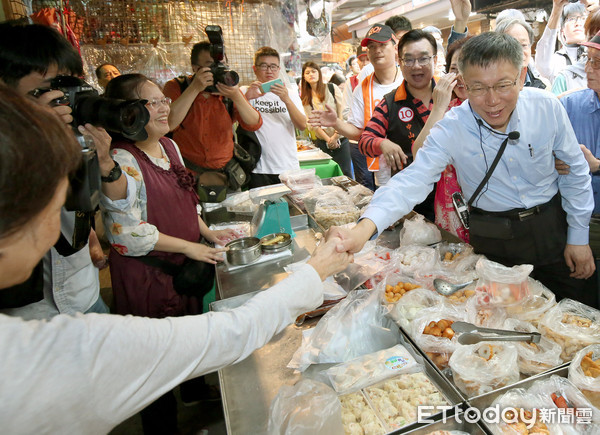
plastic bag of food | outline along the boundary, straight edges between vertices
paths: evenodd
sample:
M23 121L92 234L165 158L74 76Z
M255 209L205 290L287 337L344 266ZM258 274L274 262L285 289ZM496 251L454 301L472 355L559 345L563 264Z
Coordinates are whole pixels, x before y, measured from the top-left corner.
M377 435L386 433L381 421L369 404L362 392L359 391L354 393L350 393L339 397L342 409L342 420L344 428L346 434L354 435L367 434Z
M568 379L553 374L551 377L535 381L528 390L529 392L552 400L554 407L564 409L565 416L571 416L573 421L562 423L560 425L564 433L569 435L588 434L596 434L600 433L600 410L594 407L590 402L574 384ZM592 411L588 418L583 419L581 414L577 416L577 410L581 410L588 409Z
M401 344L396 345L396 346L363 356L344 363L333 366L325 371L333 387L338 394L344 394L361 389L399 374L406 373L411 373L423 370L422 365L423 361L422 357L416 355Z
M254 203L250 198L249 191L245 191L243 192L238 192L227 196L227 198L219 205L226 207L227 211L235 213L242 214L253 215L258 209L259 205Z
M560 357L561 350L560 345L541 336L540 343L518 342L514 342L519 356L518 363L520 372L525 375L530 376L553 368L563 363ZM503 329L518 332L529 333L538 331L531 323L510 318L505 321Z
M314 211L315 220L326 230L333 226L338 226L357 221L360 216L360 211L352 202L348 196L344 193L345 197L337 194L329 194L321 197L316 203Z
M324 384L308 379L303 379L293 386L283 385L272 402L269 410L268 435L292 435L301 434L310 435L320 433L343 434L342 415L342 408L335 392L331 388Z
M364 283L368 280L384 272L386 268L390 267L389 261L386 255L382 256L382 249L376 245L376 241L368 241L359 253L355 254L353 263L350 263L346 269L334 275L336 281L341 287L347 291L353 290Z
M250 222L237 221L235 222L231 222L211 225L209 228L214 231L216 230L231 229L234 233L234 237L230 239L222 241L222 246L226 245L229 241L244 237L250 237L252 234L252 226Z
M348 296L323 316L315 328L303 331L302 345L295 353L287 367L304 371L310 364L323 363L338 363L348 361L357 357L391 347L398 343L401 336L397 326L390 319L385 316L385 309L379 302L377 292L364 290L357 290L349 292Z
M457 346L457 338L451 325L456 321L465 321L464 313L447 306L442 306L422 310L419 316L412 323L410 335L421 350L425 351L427 355L439 369L443 369L447 367L450 356L455 350Z
M450 358L449 365L452 370L454 384L469 397L477 396L519 381L518 354L514 345L500 342L481 342L473 345L458 346Z
M507 267L484 258L480 258L476 265L476 272L479 277L477 289L489 293L489 304L506 306L520 303L520 301L530 295L529 288L528 277L534 266L526 264L511 267Z
M426 222L424 216L417 214L416 216L409 220L404 221L403 227L400 231L400 246L417 245L431 245L440 242L442 239L440 230L435 224Z
M436 431L427 433L426 435L470 435L469 433L461 431L455 430L449 431L443 430L439 430L441 431Z
M441 279L454 284L461 284L472 281L474 282L466 287L465 290L475 291L477 277L474 270L470 271L458 271L446 268L437 263L436 264L433 269L419 268L414 272L414 279L425 288L435 291L434 280L437 279Z
M307 169L298 169L285 171L279 175L279 179L294 192L298 189L302 191L322 186L320 178L316 176L316 168L309 168Z
M455 264L460 260L468 256L473 255L473 247L465 243L457 243L441 242L434 247L438 253L441 264L445 267L451 267Z
M554 307L548 310L539 322L538 327L539 331L547 338L559 344L562 349L561 358L565 361L571 361L577 352L587 346L594 344L600 343L600 311L590 307L572 299L563 299Z
M398 302L401 298L410 293L409 292L422 287L412 279L396 272L383 277L381 281L377 283L375 289L378 293L382 304L386 306L391 311L394 304Z
M409 330L412 322L415 318L419 317L422 310L440 305L442 302L442 296L437 293L427 289L420 288L411 291L407 293L397 302L388 306L389 311L388 316L393 319L396 323L407 331Z
M528 277L530 293L530 296L521 301L521 303L506 307L507 315L512 318L530 322L536 327L543 316L548 310L556 305L556 298L553 292L552 292L538 281Z
M568 379L577 387L578 387L595 408L600 408L600 345L595 344L586 347L578 352L573 359L569 367L569 372Z
M348 194L354 204L357 208L362 209L369 204L373 196L373 192L365 186L358 184L360 185L355 185L348 188Z
M516 435L521 434L551 434L561 435L562 431L558 424L550 422L546 423L545 420L548 415L545 411L554 407L550 399L539 395L533 394L521 388L514 388L499 397L492 403L491 408L499 407L501 414L501 418L499 418L499 423L492 423L488 424L493 434L502 435L512 434Z
M308 213L314 214L317 203L325 197L329 197L330 196L339 198L340 201L345 202L349 200L348 194L338 186L332 185L334 186L323 186L312 189L301 195L301 198L303 202L305 209Z
M500 306L492 306L481 303L481 298L484 298L488 295L477 291L476 296L468 299L464 306L466 313L466 318L467 322L483 327L501 329L507 317L505 309Z
M408 276L413 277L416 271L421 270L428 272L436 268L437 262L436 251L432 247L412 245L410 246L402 246L393 253L392 260L400 273Z

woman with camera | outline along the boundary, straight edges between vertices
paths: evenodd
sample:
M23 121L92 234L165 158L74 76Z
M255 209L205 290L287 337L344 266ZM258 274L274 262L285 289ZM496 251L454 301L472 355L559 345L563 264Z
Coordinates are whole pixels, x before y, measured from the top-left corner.
M336 108L338 118L342 119L343 115L343 96L340 90L334 83L324 84L321 71L317 64L313 62L308 62L303 65L301 83L301 98L307 118L309 118L313 110L325 110L326 104ZM340 166L344 174L352 179L351 159L349 143L348 139L340 135L332 128L321 129L320 127L310 131L316 135L316 145L323 151L332 156L333 160Z
M0 386L0 419L3 433L73 433L104 434L182 382L243 360L294 321L297 316L320 305L323 300L322 280L346 267L352 257L335 252L338 239L320 245L303 268L269 289L258 294L243 306L227 312L163 319L97 314L70 316L60 314L47 321L26 321L20 318L0 315L0 371L2 375ZM81 163L81 150L72 133L51 110L29 101L4 87L0 87L0 237L0 290L26 280L39 260L57 240L60 230L60 212L69 185L68 176Z

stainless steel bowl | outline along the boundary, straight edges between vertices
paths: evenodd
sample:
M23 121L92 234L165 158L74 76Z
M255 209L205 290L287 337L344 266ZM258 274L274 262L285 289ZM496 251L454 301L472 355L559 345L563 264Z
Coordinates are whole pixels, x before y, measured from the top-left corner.
M225 246L229 248L226 254L228 263L232 265L244 265L249 264L255 261L260 257L262 252L260 239L253 237L245 237L230 242Z
M292 243L292 239L290 234L284 233L274 233L265 236L260 239L262 250L265 254L270 253L277 253L289 248ZM269 244L269 242L276 238L281 236L283 239L280 241L275 243Z

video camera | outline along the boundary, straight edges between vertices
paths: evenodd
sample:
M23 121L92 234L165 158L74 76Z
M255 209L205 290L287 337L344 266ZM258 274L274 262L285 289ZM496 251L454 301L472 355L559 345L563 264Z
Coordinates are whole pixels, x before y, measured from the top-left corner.
M126 138L136 141L143 140L147 137L145 127L149 120L150 115L145 106L146 100L129 100L111 99L100 97L94 88L81 79L73 76L57 76L51 82L49 88L39 88L29 92L32 96L37 97L51 90L59 90L63 92L64 96L53 101L51 105L67 105L71 107L73 119L71 125L76 137L82 148L82 164L70 180L71 188L65 204L66 209L71 211L90 212L94 211L99 204L101 185L99 163L95 145L92 139L83 135L78 131L77 126L88 123L122 135Z
M223 36L221 27L217 25L209 25L204 28L210 43L210 54L213 59L213 63L209 67L212 74L214 83L222 83L228 86L236 86L239 82L239 75L235 71L228 69L228 65L222 61L225 57ZM206 92L219 92L215 85L213 85L206 88Z

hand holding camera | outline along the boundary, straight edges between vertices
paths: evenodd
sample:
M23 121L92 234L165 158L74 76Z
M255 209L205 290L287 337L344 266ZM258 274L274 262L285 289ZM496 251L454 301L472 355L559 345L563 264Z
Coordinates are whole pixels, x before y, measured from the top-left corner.
M68 105L58 105L54 102L63 98L64 98L64 93L59 90L51 90L40 95L37 99L38 103L43 105L47 105L51 106L54 111L60 116L64 123L69 124L73 122L72 111L71 107Z
M206 89L214 85L214 81L212 72L211 72L210 68L204 67L206 68L200 68L195 74L193 78L192 84L199 86L199 92L203 92L205 91L210 92Z

